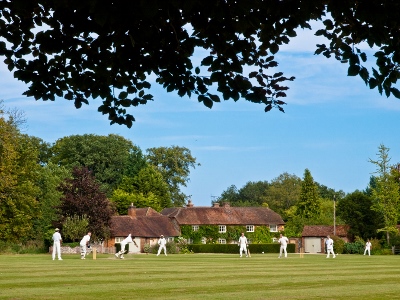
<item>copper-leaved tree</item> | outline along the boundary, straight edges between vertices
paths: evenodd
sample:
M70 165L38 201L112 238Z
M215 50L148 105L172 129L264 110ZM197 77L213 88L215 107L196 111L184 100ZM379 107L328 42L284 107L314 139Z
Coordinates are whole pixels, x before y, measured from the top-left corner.
M82 217L86 216L89 220L88 231L91 231L93 240L98 240L107 238L109 235L109 231L111 218L114 213L114 209L111 203L107 198L105 193L101 189L99 184L89 170L84 167L75 167L73 170L71 179L67 179L62 183L60 184L59 189L63 194L59 208L61 217L60 220L62 222L67 219L75 216Z

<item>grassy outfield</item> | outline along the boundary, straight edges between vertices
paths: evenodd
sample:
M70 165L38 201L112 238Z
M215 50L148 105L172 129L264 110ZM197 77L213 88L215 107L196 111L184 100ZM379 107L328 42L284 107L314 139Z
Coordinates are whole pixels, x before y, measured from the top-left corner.
M305 255L301 259L298 254L290 254L287 259L278 259L276 254L255 254L250 258L241 258L237 255L219 254L196 254L159 256L151 255L125 255L125 260L118 260L112 255L98 254L95 261L90 254L85 260L80 260L78 255L63 255L63 261L52 261L50 255L26 255L0 255L0 299L171 299L319 299L400 299L400 256L382 256L342 255L328 259L323 255Z

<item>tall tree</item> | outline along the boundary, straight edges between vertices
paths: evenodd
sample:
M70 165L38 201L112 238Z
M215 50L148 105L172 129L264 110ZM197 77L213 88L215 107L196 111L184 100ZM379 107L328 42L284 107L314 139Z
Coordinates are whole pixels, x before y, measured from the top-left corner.
M301 186L301 180L298 176L289 174L285 172L280 175L272 180L271 179L270 186L268 192L266 196L266 201L271 209L278 213L286 220L286 210L295 205L296 205L300 198Z
M128 159L123 172L123 175L132 178L138 175L139 171L144 168L148 166L146 159L146 158L143 154L142 150L138 147L135 147L129 151L129 154Z
M176 146L172 146L170 147L165 147L151 148L147 149L147 159L149 163L157 168L157 169L162 175L166 183L168 184L173 206L181 206L185 204L188 198L181 190L181 186L186 187L189 181L190 169L201 165L196 162L196 158L191 155L191 152L188 148Z
M321 201L319 197L316 183L315 183L310 171L306 168L305 170L301 187L300 198L297 204L297 214L298 214L306 219L311 219L319 214L321 206Z
M219 197L212 203L217 202L218 202L222 204L224 202L228 202L232 204L235 203L239 203L240 201L239 193L237 187L234 185L232 185L227 188L227 189L223 191Z
M14 242L23 242L33 238L33 218L39 214L37 198L39 191L35 183L35 178L40 167L37 163L38 159L38 153L28 136L24 135L20 133L13 118L9 118L0 107L0 221L0 240Z
M266 181L259 181L255 182L249 181L243 187L238 190L235 185L231 185L227 190L223 191L220 197L214 202L219 202L221 205L226 202L229 202L231 206L243 207L250 206L256 206L267 205L266 200L266 196L268 192L269 187L269 183Z
M124 176L121 183L116 190L114 190L111 200L115 203L119 214L127 214L128 207L132 203L137 207L151 207L157 211L160 211L164 208L172 206L172 203L168 185L164 180L161 173L153 166L149 165L146 167L142 168L136 176L132 177Z
M107 198L105 193L101 191L100 186L96 181L91 172L85 167L75 167L72 172L72 178L68 178L60 184L59 189L63 194L59 208L61 217L60 221L62 223L69 217L78 217L82 218L87 217L89 221L89 229L92 233L94 239L103 239L109 236L109 231L111 218L114 213L114 209L111 203Z
M58 165L63 166L71 170L74 166L83 166L89 169L101 184L108 194L118 185L126 168L130 156L136 149L132 142L119 135L111 134L107 136L103 136L91 134L85 134L83 135L74 135L62 138L56 141L52 148L53 155L50 161Z
M135 118L126 112L127 107L145 104L154 97L146 92L151 86L148 76L152 77L169 92L175 91L180 97L195 94L200 102L211 109L214 102L231 99L235 101L241 98L251 102L264 104L266 112L275 107L282 111L287 88L286 83L295 77L285 77L282 72L274 71L278 64L274 55L280 50L280 46L289 43L296 35L296 29L311 29L310 21L321 20L325 28L314 31L316 35L325 37L328 43L317 45L315 53L334 58L343 63L348 63L348 76L359 76L371 89L377 88L380 94L392 95L400 99L400 92L395 86L399 77L400 47L398 43L400 22L400 3L392 0L351 0L347 1L327 0L301 1L260 1L256 0L238 1L215 0L167 1L97 1L15 0L0 2L0 54L15 78L30 85L24 94L38 99L53 100L58 96L73 101L78 109L91 98L103 100L98 110L103 114L107 114L112 123L125 124L130 127ZM370 74L365 64L368 56L358 45L369 45L374 51L375 67ZM205 50L201 58L194 58L193 53L199 48Z
M377 174L376 178L375 187L371 188L372 192L373 202L372 209L382 214L384 221L384 227L378 230L385 232L388 244L390 244L390 233L398 232L396 227L399 215L399 205L400 201L399 186L393 168L389 163L391 159L389 157L389 148L388 148L382 144L378 148L378 154L377 152L378 159L376 160L369 159L369 161L375 165L377 169L375 173Z
M353 237L358 236L364 239L377 237L377 228L382 225L382 215L372 209L373 201L371 196L364 192L356 190L338 201L337 210L338 216L350 227L349 232Z
M52 162L42 166L37 172L36 183L39 189L38 198L38 203L41 214L34 217L36 235L38 239L45 239L50 236L50 232L54 234L54 228L58 220L58 215L57 208L61 203L62 192L58 191L58 186L67 178L71 178L71 171L62 166L57 166Z

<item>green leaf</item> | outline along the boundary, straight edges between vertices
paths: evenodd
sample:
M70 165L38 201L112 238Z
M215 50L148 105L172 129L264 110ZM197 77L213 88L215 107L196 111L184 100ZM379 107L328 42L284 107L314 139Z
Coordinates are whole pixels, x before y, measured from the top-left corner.
M374 89L378 84L378 81L374 78L370 78L369 81L369 85L370 89Z
M394 87L390 88L390 90L395 97L399 99L400 99L400 91L396 88L392 88Z
M131 105L131 101L128 99L124 99L126 100L121 100L120 102L121 106L126 107L130 107Z
M264 110L266 111L264 112L268 112L272 109L272 105L270 104L266 106Z
M118 97L120 99L126 99L128 97L128 93L124 91L125 92L121 92Z
M358 75L360 70L360 66L358 65L350 65L348 69L348 76L354 76Z
M220 99L218 95L216 95L208 94L212 100L212 101L216 102L220 102Z
M214 57L213 56L209 56L205 58L204 58L201 63L201 65L208 66L210 66L212 63L214 59Z
M198 75L200 72L200 68L198 67L195 68L195 73Z
M279 51L279 47L278 44L274 43L272 44L271 44L269 48L271 53L274 54L275 54Z

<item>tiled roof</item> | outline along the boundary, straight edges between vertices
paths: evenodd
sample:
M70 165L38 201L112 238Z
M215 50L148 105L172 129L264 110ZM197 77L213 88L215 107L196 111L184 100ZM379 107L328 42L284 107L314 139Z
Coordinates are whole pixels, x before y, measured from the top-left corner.
M148 215L135 217L127 216L113 216L111 222L111 234L113 237L118 236L127 236L130 234L135 237L146 237L150 238L154 237L158 237L161 235L171 237L180 235L180 231L174 226L172 222L168 217L161 215L156 212L158 215Z
M136 215L137 217L146 216L158 216L161 214L152 208L148 207L146 208L135 208Z
M184 207L166 208L160 213L164 215L175 219L179 225L267 225L271 224L278 225L282 225L285 223L282 219L280 215L268 208L262 207L229 207Z
M302 236L303 237L325 237L328 235L333 235L334 233L334 226L322 225L305 225L303 229ZM349 228L349 226L347 225L336 225L336 235L339 236L343 237L347 236Z

